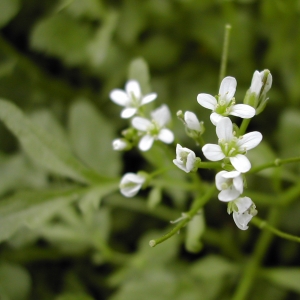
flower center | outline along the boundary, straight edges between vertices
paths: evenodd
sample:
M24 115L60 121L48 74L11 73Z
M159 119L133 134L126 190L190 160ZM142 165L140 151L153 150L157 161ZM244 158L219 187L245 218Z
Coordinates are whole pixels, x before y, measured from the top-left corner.
M215 108L215 112L219 114L220 115L224 116L228 116L230 112L231 108L235 103L235 98L232 98L228 103L224 95L223 97L219 95L216 97L218 103Z
M152 124L148 127L147 133L152 136L155 137L157 137L160 131L160 127L158 123L154 120L152 120Z

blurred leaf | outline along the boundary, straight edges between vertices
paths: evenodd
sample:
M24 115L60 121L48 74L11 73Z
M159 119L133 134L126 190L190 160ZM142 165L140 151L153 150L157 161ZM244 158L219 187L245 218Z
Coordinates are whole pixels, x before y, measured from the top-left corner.
M16 15L20 8L20 0L1 0L0 3L0 28L4 26Z
M70 107L69 124L71 142L76 154L89 166L105 176L115 176L119 174L120 166L120 153L112 150L112 141L114 138L114 133L109 121L102 117L95 106L89 102L84 100L78 100Z
M202 251L201 250L203 246L201 239L202 236L205 230L205 226L204 210L200 210L187 225L186 233L185 246L186 250L193 253L198 253L196 252Z
M82 182L99 181L100 176L82 165L71 153L66 150L64 146L51 135L51 133L44 130L33 123L13 104L0 98L0 118L8 128L19 140L25 151L31 158L42 166L55 173L69 177Z
M36 191L19 193L9 198L0 201L0 241L4 241L13 235L16 231L24 226L28 226L31 228L35 228L63 207L76 200L80 196L81 192L79 189L71 189L73 190L40 191Z
M9 156L0 155L0 195L4 195L6 193L15 189L21 189L26 187L37 188L44 188L47 184L47 173L42 169L37 167L22 154L20 153Z
M81 24L77 22L69 16L61 13L54 15L47 18L43 19L34 26L31 36L31 46L35 49L46 53L47 54L61 58L66 63L70 65L76 65L81 64L87 61L87 52L86 48L91 36L91 31L85 24Z
M96 20L100 18L103 15L104 11L103 4L102 0L84 0L86 1L78 0L60 0L60 2L56 11L65 10L69 13L75 17L86 17L90 19L94 19Z
M162 198L162 192L161 187L153 187L149 194L149 196L147 201L147 205L149 209L154 209L161 202Z
M147 62L142 58L137 58L133 60L132 60L129 67L128 77L129 81L130 79L134 79L138 81L141 87L142 92L144 95L150 93L150 91L151 93L149 68Z
M145 12L142 5L145 4L138 0L127 0L123 1L121 10L120 19L118 23L117 34L119 40L126 45L135 45L139 35L145 26L146 20Z
M113 191L118 189L119 185L119 179L117 182L105 183L102 184L98 186L96 186L92 188L81 198L79 202L79 206L82 211L84 214L88 214L95 211L95 210L99 209L100 204L103 197Z
M68 293L61 295L54 299L57 300L93 300L95 299L90 296L85 294L75 293L77 294Z
M300 268L271 268L263 271L262 275L268 280L272 282L273 284L278 285L286 289L288 289L298 293L300 293L300 284L299 286L300 278Z
M32 121L36 123L48 132L52 132L51 133L60 143L63 146L68 150L70 150L70 144L68 140L66 131L64 129L61 125L55 118L51 112L52 111L44 109L40 109L35 111L30 116Z
M90 63L93 67L97 67L101 65L106 59L108 50L113 36L118 19L118 15L116 11L110 11L106 16L103 23L101 25L97 30L93 39L89 43L87 47Z
M1 300L24 300L28 299L28 297L31 287L31 279L29 273L25 269L18 265L5 263L0 263L0 296Z

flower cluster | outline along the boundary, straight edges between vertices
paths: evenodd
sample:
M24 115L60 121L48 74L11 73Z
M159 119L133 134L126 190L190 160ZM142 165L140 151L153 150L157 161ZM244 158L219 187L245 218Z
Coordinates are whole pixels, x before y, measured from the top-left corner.
M261 72L255 71L249 88L244 99L244 103L236 104L235 95L237 84L236 78L228 76L224 78L221 83L218 95L214 96L203 93L198 94L197 101L201 106L211 110L210 120L215 127L218 140L216 144L205 144L202 136L205 130L203 122L199 121L195 113L189 111L177 113L177 117L183 122L187 135L193 139L198 146L202 146L202 153L207 160L221 163L213 166L220 169L215 178L216 187L219 191L218 200L228 203L228 213L233 215L233 219L239 229L246 230L250 221L257 213L255 203L248 197L243 195L246 180L245 175L251 168L251 163L247 157L247 152L257 146L262 141L262 134L257 131L245 133L248 124L251 118L262 112L266 105L268 99L266 95L272 84L272 77L268 69ZM146 118L144 112L144 105L154 101L158 95L153 93L143 96L138 82L130 79L125 86L125 90L115 89L110 93L111 100L124 108L121 113L122 118L131 119L130 126L122 132L123 137L113 140L113 149L117 151L123 151L131 149L136 144L141 151L148 151L156 140L169 144L174 141L174 133L167 127L171 120L171 115L167 105L162 105L149 113L150 117ZM172 161L178 168L187 173L195 172L204 165L200 158L196 156L195 152L177 143L176 150L176 158ZM126 173L120 181L120 192L127 197L132 197L148 184L151 176L143 172L135 173ZM240 128L232 122L229 116L235 116L244 119Z
M141 151L148 151L156 140L169 144L174 141L174 133L167 127L171 120L171 114L168 106L164 104L157 108L151 112L149 118L146 118L144 112L144 105L154 101L157 97L157 93L151 93L146 95L142 95L140 84L135 80L129 80L125 85L125 90L117 89L112 90L110 94L110 99L115 103L124 107L121 113L121 118L127 119L131 119L130 126L122 132L123 137L113 140L112 146L115 151L126 151L137 145ZM145 181L145 176L131 173L127 173L123 177L120 183L120 189L122 194L127 197L133 197L142 187Z
M246 155L248 150L250 150L257 146L262 140L262 134L257 131L242 134L237 126L233 124L228 115L236 116L245 119L250 119L263 110L267 102L266 93L270 89L272 82L272 77L268 69L261 72L255 71L250 88L247 92L245 97L244 104L236 104L234 96L237 84L236 79L232 77L225 77L221 83L218 95L214 97L208 94L202 93L197 95L197 100L200 105L211 110L210 120L216 127L216 134L218 138L218 144L204 144L202 148L203 155L210 161L222 161L222 170L217 173L215 177L216 188L220 191L217 198L221 201L228 203L228 214L233 213L233 219L239 229L244 230L248 229L247 225L252 218L257 213L255 205L249 197L241 197L244 191L245 173L251 169L251 164ZM176 166L186 172L196 171L201 166L193 151L177 144L176 155L176 159L173 161ZM183 119L181 110L177 115L186 125L202 134L199 121L195 115L190 112L186 112ZM188 135L198 141L194 136Z

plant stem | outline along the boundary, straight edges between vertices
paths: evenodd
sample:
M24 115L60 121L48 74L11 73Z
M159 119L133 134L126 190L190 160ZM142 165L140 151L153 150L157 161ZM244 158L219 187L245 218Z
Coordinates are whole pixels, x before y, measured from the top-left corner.
M240 127L239 134L240 136L244 135L251 120L250 118L248 119L243 119L242 123Z
M193 204L191 210L186 213L183 214L183 218L172 230L162 237L155 240L151 240L149 243L150 246L153 247L163 242L171 237L177 233L182 228L196 215L200 208L204 206L206 202L210 200L213 195L215 191L215 187L213 184L208 190L204 196L200 197L197 198Z
M263 231L260 236L256 244L253 255L248 262L246 266L239 285L238 286L232 299L233 300L245 300L249 294L249 292L255 278L257 272L265 254L272 240L273 234L269 231ZM268 223L274 225L278 223L280 212L280 210L273 208L270 212L268 218Z
M226 24L225 27L224 39L222 53L221 64L219 78L219 87L221 83L221 82L225 76L226 72L227 63L228 59L228 52L229 46L230 34L231 28L232 28L230 24Z
M278 158L271 162L266 163L259 166L254 167L247 173L256 173L262 170L269 168L276 167L286 164L296 162L300 162L300 157L294 157L292 158L284 159L280 159Z
M261 229L265 229L271 232L280 237L288 240L293 241L300 243L300 237L289 234L286 233L279 230L268 224L269 223L257 217L254 217L251 222L252 223L256 226Z

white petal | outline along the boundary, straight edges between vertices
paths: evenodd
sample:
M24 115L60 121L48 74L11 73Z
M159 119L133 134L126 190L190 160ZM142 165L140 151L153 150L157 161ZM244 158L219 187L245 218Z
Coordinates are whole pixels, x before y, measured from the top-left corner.
M207 144L203 146L202 149L204 156L209 160L214 161L218 161L224 158L225 156L223 152L222 151L220 146L215 144Z
M244 104L236 104L238 105L233 105L230 110L230 115L232 115L237 116L242 118L246 118L246 119L254 117L254 116L256 112L254 108L252 106Z
M133 183L139 184L143 184L145 180L145 178L134 173L126 173L122 178L120 184L121 185L127 184L132 182Z
M157 98L157 94L156 93L152 93L150 94L149 94L143 97L141 102L141 106L142 105L149 103L153 101Z
M136 117L132 119L132 126L137 129L141 131L147 131L148 129L152 124L149 120L141 117Z
M174 158L173 162L176 166L187 173L189 172L186 168L182 162L175 159Z
M251 199L252 198L246 197L240 197L242 198L238 198L235 202L236 205L238 209L238 213L242 214L243 213L245 212L252 206L253 202Z
M202 106L208 109L214 110L216 105L217 105L217 102L216 98L211 95L203 93L199 94L198 94L197 98L197 102Z
M243 193L243 190L244 184L242 176L239 176L233 179L233 185L236 190L241 194Z
M227 173L227 171L223 171L225 170L218 172L215 177L215 181L217 189L220 191L222 190L222 184L228 180L223 176Z
M227 117L225 117L218 122L216 126L216 132L219 139L223 141L230 142L233 138L233 126L231 120Z
M190 171L194 168L196 157L195 153L192 151L188 154L187 158L186 167L188 171Z
M239 214L235 212L233 212L233 219L237 227L242 230L247 230L249 227L247 225L252 218L252 215L248 214Z
M219 121L224 118L224 117L220 115L217 113L213 112L210 116L210 119L213 124L214 125L216 126Z
M185 121L188 128L193 130L200 131L201 131L201 128L200 123L197 117L193 112L187 111L186 111L184 115L184 121Z
M171 119L171 114L169 109L167 105L161 105L161 106L152 112L151 113L151 117L162 127L168 123Z
M173 142L174 140L174 135L172 131L168 129L164 128L162 128L158 136L158 139L165 143L169 144Z
M123 109L121 113L121 117L125 119L130 118L137 112L137 109L136 108L132 108L128 107L128 108Z
M227 76L229 77L226 77L222 80L219 91L219 95L221 95L222 99L224 96L227 102L228 102L232 99L234 95L236 90L237 82L235 78L233 77Z
M253 75L251 84L250 88L250 92L253 93L254 93L258 96L260 93L263 83L262 81L263 77L263 72L261 72L255 71Z
M260 132L254 131L256 132L251 132L244 135L238 140L237 144L239 148L239 149L243 150L247 150L245 151L252 149L258 145L261 141L262 139L262 135Z
M138 100L141 96L141 91L139 83L135 80L131 80L127 82L125 86L125 89L129 97L130 96L133 94Z
M238 154L234 157L230 157L230 161L232 165L233 165L236 170L242 173L248 172L249 171L251 167L251 163L250 162L246 156L241 154Z
M150 135L146 135L142 137L139 143L139 149L142 151L148 151L151 147L154 141L154 137Z
M227 202L234 200L239 197L241 193L235 189L231 186L231 187L225 190L223 190L219 193L218 198L220 201Z
M111 91L110 95L110 99L115 103L121 106L125 106L129 104L130 100L130 99L126 93L122 90L118 89L115 89Z
M228 172L226 171L222 171L225 172L221 175L225 178L235 178L239 176L240 174L240 172L236 171L232 171Z

